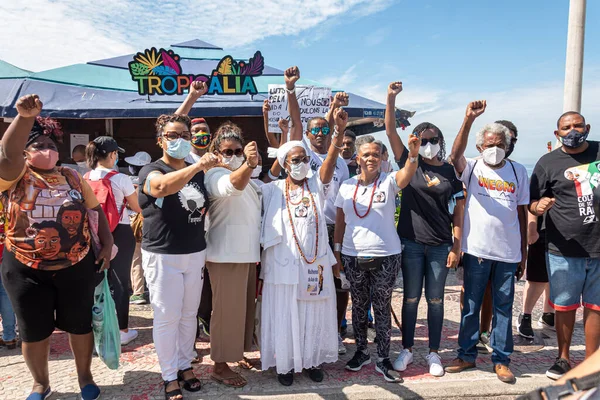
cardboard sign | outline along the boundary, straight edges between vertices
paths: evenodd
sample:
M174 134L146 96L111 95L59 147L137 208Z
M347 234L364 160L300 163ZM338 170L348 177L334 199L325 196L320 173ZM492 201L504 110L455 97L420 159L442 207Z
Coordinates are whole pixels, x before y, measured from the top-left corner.
M317 117L324 117L329 110L331 99L331 88L310 86L296 86L296 94L300 109L303 130L306 130L308 121L312 118ZM269 98L270 110L268 115L270 132L281 133L278 124L279 119L289 119L287 96L285 85L269 85Z
M129 62L129 70L133 80L138 83L138 94L143 95L180 95L189 90L191 83L198 80L206 82L208 87L208 94L233 94L238 95L249 94L254 95L259 93L252 77L261 76L264 68L264 59L259 50L248 62L242 61L236 61L229 55L220 60L210 76L184 74L180 64L180 57L171 50L157 49L153 47L135 55L133 61Z

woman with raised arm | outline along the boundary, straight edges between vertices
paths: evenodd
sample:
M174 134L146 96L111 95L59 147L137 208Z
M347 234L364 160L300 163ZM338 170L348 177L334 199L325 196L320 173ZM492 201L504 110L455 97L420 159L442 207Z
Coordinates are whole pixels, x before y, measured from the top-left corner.
M69 168L56 166L59 156L57 144L61 141L62 132L58 122L49 118L40 118L42 103L37 95L26 95L15 103L18 114L4 134L0 147L0 191L7 194L2 198L6 228L5 247L2 264L2 280L18 320L24 358L34 380L33 389L27 400L43 400L51 394L49 378L48 361L51 333L58 328L68 333L83 400L97 399L101 392L93 380L91 369L93 342L91 310L94 302L94 289L102 277L95 272L109 268L113 239L107 219L92 190L78 172ZM98 234L102 248L95 257L91 247L91 234L88 218L88 208L98 212Z
M191 367L197 324L196 316L200 300L206 256L205 219L209 202L204 183L205 172L218 162L219 157L210 153L205 154L197 163L189 164L184 161L192 148L189 116L180 115L160 115L156 122L157 144L163 151L163 157L143 167L139 175L138 195L144 221L142 243L143 270L150 294L150 300L154 314L153 336L163 380L166 400L178 400L183 398L178 382L183 381L183 388L191 392L200 391L201 385Z
M413 360L413 349L418 308L424 284L428 311L429 353L427 357L430 375L443 376L444 370L438 355L444 318L444 292L446 279L449 268L455 268L460 257L462 228L465 202L462 183L457 179L453 168L445 159L446 151L444 137L439 128L427 121L415 127L413 134L420 140L419 161L417 171L403 191L397 231L402 243L402 272L404 287L404 295L402 313L402 338L403 348L394 364L396 371L404 371ZM392 82L388 88L386 115L386 131L396 161L400 166L406 162L408 152L397 132L394 115L396 97L402 90L402 82Z
M371 359L367 346L368 311L372 302L376 321L377 347L378 358L376 364L376 371L382 374L387 382L396 382L401 381L399 374L395 372L389 357L391 326L391 301L393 288L400 268L401 258L401 242L396 232L394 215L396 209L395 198L399 191L408 185L416 170L420 143L417 137L411 135L408 142L409 153L403 168L396 172L388 173L381 172L381 167L383 144L369 135L358 138L356 144L361 174L342 182L335 203L337 210L337 217L334 236L334 252L338 261L338 265L342 265L350 285L352 300L352 319L357 345L357 350L354 356L346 365L346 369L357 372L365 365L370 363ZM339 271L334 272L339 277Z
M277 163L285 168L288 178L263 185L263 219L261 239L264 248L262 259L264 282L262 297L261 358L263 370L276 366L279 383L289 387L294 381L294 372L299 373L305 368L314 382L322 382L324 375L320 365L338 360L335 288L333 281L332 266L337 263L328 243L327 228L323 210L328 187L332 179L347 120L347 113L338 108L335 117L335 128L332 142L325 160L318 172L307 178L310 169L308 152L303 141L290 141L280 147L277 156Z

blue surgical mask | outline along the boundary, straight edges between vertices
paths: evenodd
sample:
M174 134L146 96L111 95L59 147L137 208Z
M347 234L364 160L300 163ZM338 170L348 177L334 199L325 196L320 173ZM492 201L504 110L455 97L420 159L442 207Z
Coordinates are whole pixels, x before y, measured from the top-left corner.
M583 133L581 133L573 128L565 137L559 137L559 139L563 145L568 148L577 148L584 144L587 138L589 133L587 130Z
M172 141L167 142L168 146L167 151L166 149L167 154L173 158L178 159L182 159L186 158L189 154L191 150L192 146L190 141L180 138L177 139Z
M117 168L118 167L118 163L119 159L118 154L117 156L114 163L114 168Z

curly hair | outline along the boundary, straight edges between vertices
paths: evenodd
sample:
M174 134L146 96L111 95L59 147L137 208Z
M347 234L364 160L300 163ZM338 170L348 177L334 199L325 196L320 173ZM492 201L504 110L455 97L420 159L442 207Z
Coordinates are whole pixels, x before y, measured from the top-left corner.
M245 144L241 128L232 122L228 121L219 126L210 145L209 151L212 152L219 151L221 143L226 140L234 140L239 142L243 147Z
M56 143L62 143L63 136L63 132L61 124L56 120L52 118L48 117L43 117L37 116L35 120L26 143L26 147L29 147L38 137L43 136L47 136Z
M427 130L431 130L436 133L439 138L440 151L437 156L439 161L445 161L446 157L446 147L445 140L443 134L439 128L433 124L428 122L424 122L414 127L413 134L415 135L420 139L423 132Z
M186 115L172 114L163 114L158 117L155 124L156 131L157 137L161 137L163 133L164 126L169 123L173 122L177 122L185 124L187 126L188 130L191 129L191 122L190 118Z

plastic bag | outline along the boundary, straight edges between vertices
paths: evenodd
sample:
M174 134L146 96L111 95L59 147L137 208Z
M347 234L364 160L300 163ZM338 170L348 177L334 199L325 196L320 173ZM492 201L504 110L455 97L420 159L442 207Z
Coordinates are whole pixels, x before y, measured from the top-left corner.
M94 305L92 309L94 342L96 351L101 360L105 363L108 368L114 370L119 367L119 360L121 352L120 333L116 312L114 300L112 298L107 276L107 271L104 271L104 278L100 284L95 289Z

